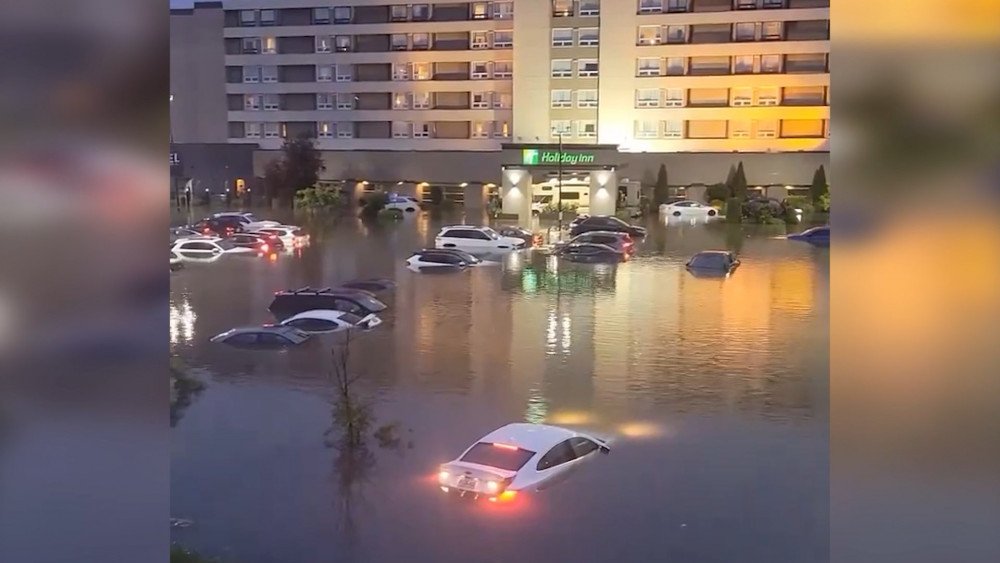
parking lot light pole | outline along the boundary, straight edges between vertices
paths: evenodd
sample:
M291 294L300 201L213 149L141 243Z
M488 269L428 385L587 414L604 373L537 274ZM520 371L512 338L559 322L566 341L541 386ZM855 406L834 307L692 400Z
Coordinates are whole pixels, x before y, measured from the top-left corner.
M557 176L558 210L558 223L559 239L561 242L563 235L563 204L562 165L562 153L563 149L562 134L561 132L557 134L558 141L557 164Z

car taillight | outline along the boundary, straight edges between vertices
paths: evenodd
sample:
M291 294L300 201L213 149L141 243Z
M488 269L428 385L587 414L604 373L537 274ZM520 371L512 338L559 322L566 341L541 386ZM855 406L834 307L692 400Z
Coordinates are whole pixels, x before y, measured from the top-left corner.
M269 249L269 245L265 243L261 245L261 251L266 253Z

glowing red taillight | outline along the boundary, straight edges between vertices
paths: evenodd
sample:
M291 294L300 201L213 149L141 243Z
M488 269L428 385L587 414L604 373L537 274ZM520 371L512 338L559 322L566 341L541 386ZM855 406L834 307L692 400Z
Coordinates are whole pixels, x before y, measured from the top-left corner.
M265 243L261 245L261 251L265 253L268 252L269 248L269 245Z

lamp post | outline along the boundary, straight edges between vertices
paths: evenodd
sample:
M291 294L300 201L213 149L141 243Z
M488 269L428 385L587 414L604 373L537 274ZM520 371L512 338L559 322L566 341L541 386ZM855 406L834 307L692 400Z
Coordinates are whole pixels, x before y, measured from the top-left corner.
M559 240L562 241L563 231L563 203L562 166L562 156L563 144L562 139L563 135L560 131L557 135L558 142L557 163L557 173L558 217L558 222Z

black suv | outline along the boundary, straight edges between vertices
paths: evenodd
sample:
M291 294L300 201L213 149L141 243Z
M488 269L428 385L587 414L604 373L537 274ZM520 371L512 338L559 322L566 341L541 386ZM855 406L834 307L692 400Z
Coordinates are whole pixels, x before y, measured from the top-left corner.
M273 300L269 307L269 311L277 318L281 320L302 312L317 309L337 310L356 314L362 317L385 310L387 306L368 292L343 288L330 288L316 289L308 287L299 289L276 292Z
M570 227L570 235L574 237L587 232L596 231L601 231L622 232L627 233L634 237L644 237L646 234L646 229L638 226L632 225L614 216L591 216Z

